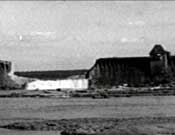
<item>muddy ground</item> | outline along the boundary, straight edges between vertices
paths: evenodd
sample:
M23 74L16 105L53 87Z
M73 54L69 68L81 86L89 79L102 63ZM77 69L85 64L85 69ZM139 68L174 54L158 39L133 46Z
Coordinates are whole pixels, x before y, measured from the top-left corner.
M147 96L145 97L126 97L103 99L81 98L70 98L66 99L54 98L0 98L0 132L4 135L60 135L60 131L64 135L81 135L87 135L85 134L94 135L160 135L171 135L175 134L175 96Z
M2 126L0 127L14 130L39 130L43 131L52 130L57 130L61 132L61 135L159 135L171 135L175 134L175 117L140 117L138 118L124 118L126 119L118 118L82 118L73 119L51 120L41 120L35 121L35 120L28 122L17 122Z

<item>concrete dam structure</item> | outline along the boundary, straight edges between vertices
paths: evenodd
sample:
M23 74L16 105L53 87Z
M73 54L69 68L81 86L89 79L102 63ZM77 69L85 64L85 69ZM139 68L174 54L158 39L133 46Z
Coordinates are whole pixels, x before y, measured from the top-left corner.
M19 87L11 78L12 73L13 75L12 64L10 61L2 61L1 59L0 64L0 89L12 89L19 88Z
M45 71L23 72L16 72L16 76L17 75L24 77L34 78L33 82L28 82L27 87L28 90L37 89L41 90L46 89L71 89L73 90L93 88L108 88L117 87L120 85L126 85L132 87L134 87L157 86L161 84L167 84L174 81L175 83L175 56L172 56L169 51L165 50L161 45L155 45L151 51L149 52L149 56L141 57L121 57L103 58L97 59L94 65L88 70L54 71ZM9 68L6 64L2 64L1 69L2 74L10 72L10 62L9 64Z
M0 73L3 74L7 74L11 72L12 70L12 63L9 61L4 61L0 60Z
M123 57L103 58L97 59L95 63L91 69L87 72L87 77L89 80L89 87L92 88L105 88L103 87L112 88L110 87L126 84L129 86L135 86L133 87L140 86L145 86L153 84L154 85L158 84L167 83L175 78L175 56L171 56L169 52L164 49L161 45L155 45L153 49L149 52L149 57Z

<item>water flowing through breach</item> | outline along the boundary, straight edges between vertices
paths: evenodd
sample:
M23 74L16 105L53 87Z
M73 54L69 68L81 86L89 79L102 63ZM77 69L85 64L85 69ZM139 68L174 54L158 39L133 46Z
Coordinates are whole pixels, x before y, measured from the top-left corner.
M61 89L87 89L88 87L88 79L65 79L63 80L54 80L56 81L52 80L36 80L27 84L27 90L52 90L60 88Z

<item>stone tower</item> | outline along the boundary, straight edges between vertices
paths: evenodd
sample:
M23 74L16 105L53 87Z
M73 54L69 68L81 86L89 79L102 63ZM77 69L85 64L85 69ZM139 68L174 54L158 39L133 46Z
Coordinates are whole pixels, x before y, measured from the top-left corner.
M161 45L158 44L154 46L152 50L151 50L149 54L150 54L151 60L150 67L151 65L151 73L152 75L161 74L162 72L166 72L168 71L169 61L170 52L169 52L165 50L164 49Z

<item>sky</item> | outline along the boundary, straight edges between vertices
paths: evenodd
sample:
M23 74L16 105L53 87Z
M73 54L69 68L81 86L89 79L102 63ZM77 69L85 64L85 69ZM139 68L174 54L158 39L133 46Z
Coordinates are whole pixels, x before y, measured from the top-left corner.
M103 57L125 57L148 56L150 49L156 44L162 44L167 50L171 51L171 54L175 54L175 2L171 1L165 2L167 1L0 1L0 59L12 61L14 64L16 71L52 70L88 69L94 64L96 59Z

